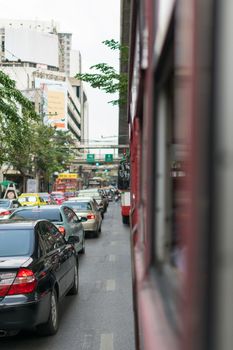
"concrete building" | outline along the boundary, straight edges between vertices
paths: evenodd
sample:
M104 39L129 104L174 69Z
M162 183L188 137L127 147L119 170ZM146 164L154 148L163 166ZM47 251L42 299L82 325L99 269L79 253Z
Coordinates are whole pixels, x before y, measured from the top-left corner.
M53 125L62 130L70 130L76 141L80 143L81 139L88 138L88 105L87 98L82 86L81 82L74 78L70 79L69 76L74 77L77 72L81 72L81 56L79 51L72 50L72 33L59 33L59 23L52 21L50 22L42 21L0 20L0 68L14 80L18 89L24 91L24 94L30 98L35 105L36 111L42 115L45 123Z

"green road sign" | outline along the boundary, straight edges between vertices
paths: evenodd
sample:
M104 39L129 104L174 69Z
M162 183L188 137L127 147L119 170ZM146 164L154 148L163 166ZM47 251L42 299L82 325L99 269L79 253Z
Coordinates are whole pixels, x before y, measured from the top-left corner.
M91 163L95 162L95 154L87 154L87 155L86 159L88 163Z
M112 162L113 160L113 154L105 154L105 162Z

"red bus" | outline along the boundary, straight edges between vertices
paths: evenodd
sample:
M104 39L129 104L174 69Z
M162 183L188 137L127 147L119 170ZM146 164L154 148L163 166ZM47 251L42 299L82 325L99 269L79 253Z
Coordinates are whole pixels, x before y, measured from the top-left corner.
M83 180L75 173L59 173L57 177L54 184L53 189L53 191L60 191L68 195L70 194L70 196L75 196L77 191L83 188Z
M129 84L129 115L131 154L131 226L133 261L133 286L137 350L195 350L199 349L228 350L233 349L233 302L233 213L233 115L233 2L212 0L132 0Z

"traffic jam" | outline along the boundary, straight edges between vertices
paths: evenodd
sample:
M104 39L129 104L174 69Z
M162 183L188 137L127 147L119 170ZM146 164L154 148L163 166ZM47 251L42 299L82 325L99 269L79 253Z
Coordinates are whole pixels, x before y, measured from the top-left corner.
M102 188L89 188L74 190L74 184L70 181L66 181L67 187L62 191L58 189L64 179L64 174L57 178L59 185L50 193L21 193L19 196L13 184L9 183L5 190L4 197L0 199L0 337L14 336L22 330L33 330L39 335L45 336L54 335L59 329L59 304L65 295L77 295L79 290L79 254L85 254L85 238L100 238L103 220L110 202L118 201L120 197L119 191L113 186ZM69 174L71 179L77 184L77 176Z

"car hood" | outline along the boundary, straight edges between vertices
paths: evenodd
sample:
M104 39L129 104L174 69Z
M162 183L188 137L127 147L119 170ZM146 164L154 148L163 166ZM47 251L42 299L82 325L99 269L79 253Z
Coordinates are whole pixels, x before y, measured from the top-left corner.
M30 257L0 257L0 269L11 268L13 268L26 267L30 265L32 261L32 258Z

